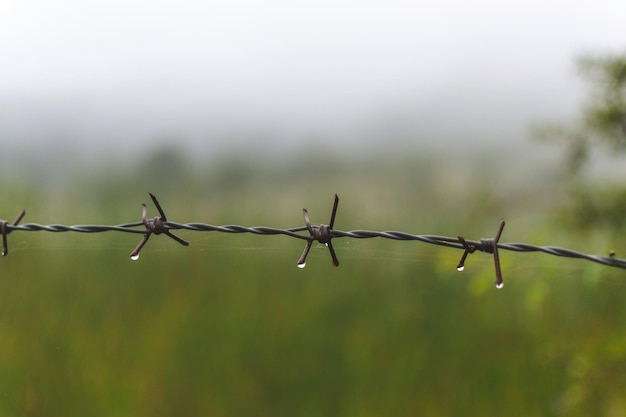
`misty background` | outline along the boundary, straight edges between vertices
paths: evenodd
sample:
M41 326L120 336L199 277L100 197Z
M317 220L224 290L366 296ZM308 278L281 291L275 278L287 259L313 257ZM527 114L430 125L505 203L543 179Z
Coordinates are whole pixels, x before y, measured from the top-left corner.
M538 121L568 118L576 112L586 91L576 74L574 61L580 54L612 51L626 39L626 3L608 0L499 2L495 1L381 2L319 2L310 3L237 1L233 2L97 1L1 1L0 8L0 135L3 171L45 171L44 178L60 176L72 167L112 170L120 163L130 163L163 146L175 147L192 160L203 163L227 154L275 160L312 151L339 157L437 151L444 156L482 149L512 150L538 160L549 153L549 147L538 147L529 140L529 126Z
M340 198L335 227L339 230L392 230L476 239L495 234L501 218L507 219L501 242L527 242L625 259L626 202L625 171L626 2L618 0L496 2L491 0L295 2L0 0L0 215L12 221L23 208L27 213L21 224L122 224L158 214L146 192L156 194L170 222L255 225L289 228L304 225L303 206L315 225L329 220L334 194ZM505 288L494 288L494 256L475 250L462 273L456 269L463 252L452 248L386 239L337 238L332 241L342 266L333 268L327 246L314 242L303 269L295 267L306 242L288 237L175 230L190 246L185 248L165 236L151 238L136 261L129 257L145 232L141 225L131 233L52 233L15 230L3 226L10 255L0 258L0 416L401 416L621 416L626 414L626 283L622 269L540 253L499 252ZM588 56L586 78L579 58Z

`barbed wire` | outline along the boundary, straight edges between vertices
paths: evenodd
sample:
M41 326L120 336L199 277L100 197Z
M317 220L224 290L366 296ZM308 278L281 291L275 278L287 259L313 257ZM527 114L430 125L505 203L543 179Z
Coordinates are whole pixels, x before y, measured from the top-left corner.
M188 242L171 232L175 230L185 230L202 232L245 233L260 235L283 235L307 241L305 248L297 263L297 267L304 268L306 264L306 258L313 242L317 241L327 246L331 255L333 267L340 266L332 242L332 238L345 238L360 239L381 238L402 241L419 241L424 243L464 250L457 267L460 272L464 269L467 256L477 251L492 254L494 259L497 288L503 288L503 282L499 258L499 249L517 252L541 252L555 256L581 259L608 266L626 269L626 259L615 258L613 251L609 256L602 256L582 253L574 250L551 246L540 246L524 243L498 243L506 222L501 220L494 238L485 238L478 240L467 240L461 236L453 237L414 234L400 231L380 231L362 230L342 231L333 229L339 201L337 194L335 198L329 224L312 225L307 210L303 209L305 226L284 229L272 227L260 226L249 227L240 225L214 225L196 222L190 223L180 223L168 220L159 202L153 194L149 194L160 215L151 219L147 219L147 206L142 203L142 221L113 225L75 225L26 223L19 224L25 215L25 210L21 211L12 223L0 219L0 231L3 241L2 256L8 255L8 235L15 231L42 231L58 233L67 232L89 233L116 232L142 234L143 238L130 255L131 259L138 260L140 251L152 235L165 234L182 245L189 246ZM308 235L302 234L303 231L308 231Z

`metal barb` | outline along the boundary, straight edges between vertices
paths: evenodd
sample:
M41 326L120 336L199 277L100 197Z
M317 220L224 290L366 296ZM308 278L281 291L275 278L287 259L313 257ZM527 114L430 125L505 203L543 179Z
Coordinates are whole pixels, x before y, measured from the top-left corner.
M167 221L166 216L163 210L162 209L160 204L157 199L155 195L149 192L150 193L148 193L156 207L160 215L161 219L165 222Z
M313 227L311 224L309 215L307 209L303 207L303 213L306 227L310 234L310 236L306 238L307 242L303 252L297 263L298 266L303 266L306 262L306 258L312 246L313 241L317 241L327 246L329 250L332 260L333 267L337 267L340 265L332 244L332 229L334 225L337 210L339 201L337 194L336 193L330 220L330 225L321 224L320 226Z
M7 236L11 231L8 227L8 223L3 219L0 223L0 231L2 235L3 245L2 256L7 256L9 252L8 247L8 241ZM17 216L13 222L11 226L17 226L24 217L26 213L25 209L22 209Z
M470 246L463 237L459 236L458 235L458 239L461 244L465 249L465 250L458 264L457 265L457 270L462 271L464 268L464 266L467 256L472 253L476 250L474 246Z
M498 230L492 244L493 244L493 254L495 266L496 276L496 285L498 288L502 288L503 284L498 248L498 243L503 231L505 224L505 220L501 219Z
M496 285L498 288L502 288L503 284L498 248L498 243L503 231L505 224L504 218L500 222L495 238L482 239L477 243L469 243L462 237L458 235L458 241L465 250L457 266L457 270L462 271L464 268L464 264L468 255L475 252L477 250L484 252L493 254L495 266L496 278Z
M141 241L131 253L130 257L134 260L138 259L139 253L143 247L147 242L152 234L159 235L164 234L181 244L185 246L189 246L188 242L170 232L164 212L156 197L151 192L149 194L160 215L151 220L147 220L147 208L146 204L142 203L142 222L146 230Z

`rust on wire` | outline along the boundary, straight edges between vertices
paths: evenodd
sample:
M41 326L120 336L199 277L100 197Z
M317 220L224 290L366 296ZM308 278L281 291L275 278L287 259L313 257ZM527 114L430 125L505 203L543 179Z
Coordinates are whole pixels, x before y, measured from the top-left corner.
M331 242L332 236L332 232L339 201L337 194L335 194L335 197L332 211L329 225L322 224L318 226L312 226L310 220L308 212L306 208L303 208L303 213L307 230L309 231L310 235L307 239L307 243L303 252L297 263L299 268L304 268L306 264L306 258L312 246L313 241L317 241L327 246L330 252L333 266L336 267L340 265Z
M498 247L498 243L503 231L505 224L504 218L500 222L495 238L487 238L481 239L478 243L474 242L470 244L463 237L458 236L459 241L465 250L457 266L457 271L463 271L465 267L465 261L468 255L475 252L477 250L487 253L493 254L495 266L496 278L496 287L500 289L504 286L503 282L499 257Z
M457 270L463 270L467 256L477 251L493 254L496 276L496 286L501 289L503 285L499 254L499 249L518 252L542 252L554 256L581 259L616 268L626 269L626 259L617 258L612 250L609 256L592 255L554 246L540 246L524 243L499 243L505 224L504 220L501 221L495 237L477 241L467 240L459 235L455 238L435 235L420 235L397 231L379 231L363 230L343 231L333 229L339 200L336 194L329 225L312 226L307 209L303 209L306 226L284 229L262 226L249 227L238 225L225 225L219 226L203 223L179 223L168 220L160 204L154 195L149 193L159 215L151 219L147 219L147 206L142 203L142 221L115 225L67 225L55 224L45 225L34 223L19 224L26 212L22 210L12 224L0 219L0 231L3 237L3 256L8 254L7 235L13 231L36 231L59 232L96 233L111 231L144 235L138 246L131 252L131 259L138 259L139 253L152 234L164 234L184 246L189 246L188 242L172 233L171 230L184 230L204 232L239 233L247 233L261 235L282 235L306 241L306 245L297 265L302 268L313 243L317 241L327 246L330 252L333 266L340 265L332 244L332 238L346 238L357 239L380 238L407 241L418 241L429 244L443 246L464 251L460 261L457 266ZM308 236L300 233L308 230Z
M7 228L8 222L4 220L0 220L0 231L2 235L3 245L2 256L6 256L9 253L7 236L12 230ZM17 226L21 220L22 220L26 213L25 209L22 209L18 215L13 222L11 226Z
M146 204L142 204L142 222L144 225L146 230L142 239L136 248L131 253L130 258L136 261L139 257L139 253L150 237L153 234L157 235L164 234L183 245L188 246L188 242L170 232L166 223L167 221L166 216L156 197L151 192L149 194L160 215L151 220L147 220L147 208Z

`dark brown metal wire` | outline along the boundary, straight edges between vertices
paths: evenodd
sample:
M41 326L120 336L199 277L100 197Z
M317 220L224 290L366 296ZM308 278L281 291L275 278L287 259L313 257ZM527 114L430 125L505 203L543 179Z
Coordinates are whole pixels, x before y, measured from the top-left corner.
M142 203L142 222L145 227L144 237L143 238L138 245L131 253L130 258L136 261L139 257L139 253L152 234L158 235L160 234L164 234L183 245L188 246L188 242L173 234L169 230L169 228L166 223L167 222L165 214L158 201L152 193L149 194L158 211L161 216L157 216L151 221L147 219L147 206Z
M223 225L219 226L203 223L180 223L168 221L160 204L154 195L150 193L150 196L160 215L148 220L146 204L142 204L142 221L112 225L65 225L57 224L43 225L35 223L19 224L26 213L23 209L12 223L0 219L0 232L3 238L3 255L8 254L7 235L14 231L36 231L59 232L96 233L111 231L128 233L144 234L139 244L131 253L131 258L135 259L152 234L156 235L164 234L184 246L189 246L188 242L172 233L173 230L186 230L202 232L247 233L262 235L283 235L307 241L305 249L298 261L298 266L302 267L313 242L317 241L328 246L334 266L338 266L339 262L331 242L335 238L346 238L359 239L380 238L405 241L418 241L429 244L464 250L462 257L457 267L458 270L463 270L466 259L469 254L479 251L493 255L496 273L496 286L501 289L503 282L499 258L499 249L517 252L541 252L555 256L581 259L616 268L626 269L626 259L617 258L613 252L609 257L582 253L569 249L551 246L540 246L524 243L499 243L505 223L502 219L495 237L477 240L468 240L460 236L455 238L435 235L420 235L397 231L376 231L364 230L342 231L333 229L339 200L336 194L329 225L312 225L307 210L303 209L305 226L284 229L261 226L249 227L238 225ZM300 234L307 230L308 235Z
M478 250L481 250L485 252L492 253L494 257L496 276L496 288L503 288L503 282L499 260L498 243L505 225L504 219L502 219L499 226L495 239L481 239L481 245L482 249L470 244L462 237L458 235L458 239L465 249L461 259L457 266L457 270L462 271L464 270L464 263L468 255Z
M2 256L7 256L9 251L8 246L7 236L11 231L8 226L8 222L4 220L0 220L0 231L2 235L3 245ZM14 221L13 220L12 226L17 226L26 214L25 209L22 209Z
M301 256L297 263L298 267L303 268L306 264L306 258L311 248L313 241L317 240L319 242L326 245L330 252L333 266L338 268L339 262L331 242L332 238L332 231L338 206L339 198L335 193L335 198L329 225L312 226L310 220L308 212L304 207L303 212L307 229L311 235L307 239L307 243Z

